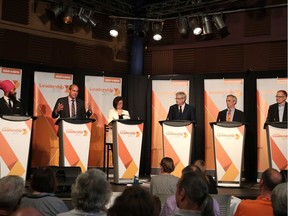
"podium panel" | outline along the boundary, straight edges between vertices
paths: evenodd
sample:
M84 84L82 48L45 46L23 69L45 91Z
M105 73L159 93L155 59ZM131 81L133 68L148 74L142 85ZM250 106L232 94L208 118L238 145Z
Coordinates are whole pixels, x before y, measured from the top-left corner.
M91 133L92 121L88 119L86 121L80 120L75 119L75 120L70 119L64 120L64 119L59 122L59 138L60 148L59 146L60 152L60 166L79 166L82 172L86 172L88 165L88 161L90 142Z
M286 128L282 128L276 125L270 124L272 125L267 125L266 129L267 131L267 137L268 143L267 141L268 146L269 162L269 166L279 171L282 170L287 170L288 168L288 151L287 147L288 129Z
M144 125L143 121L129 120L116 120L118 121L113 121L112 125L113 131L113 153L114 175L114 183L133 183L134 177L139 175L140 162L142 145L143 131Z
M18 117L12 115L10 119L9 116L0 118L0 178L9 175L15 175L20 176L24 179L26 179L27 167L29 152L31 136L32 121L33 121L31 117L18 116Z
M222 126L215 124L213 125L214 139L214 148L216 171L216 181L218 186L235 187L240 187L241 183L241 175L242 165L243 151L245 135L245 125L238 126L233 124L229 126Z
M163 139L163 156L172 158L175 166L175 169L172 174L180 178L182 173L183 168L190 164L192 147L192 141L194 130L193 123L190 121L163 121L162 125Z

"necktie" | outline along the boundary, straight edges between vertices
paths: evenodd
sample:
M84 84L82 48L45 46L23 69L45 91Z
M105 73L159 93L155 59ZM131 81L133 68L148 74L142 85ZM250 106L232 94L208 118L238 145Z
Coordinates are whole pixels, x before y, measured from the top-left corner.
M11 99L8 99L9 107L11 110L12 108L12 104Z
M182 114L182 106L179 106L179 113Z
M72 99L72 109L71 107L72 111L71 114L72 112L72 117L75 117L76 116L75 107L74 99Z
M227 116L227 121L231 121L231 110L229 108Z

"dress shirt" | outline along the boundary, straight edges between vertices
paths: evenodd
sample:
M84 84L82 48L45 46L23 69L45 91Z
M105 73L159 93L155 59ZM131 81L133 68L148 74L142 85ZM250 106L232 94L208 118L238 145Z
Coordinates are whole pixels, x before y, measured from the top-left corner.
M75 114L76 116L77 114L77 106L76 99L72 99L71 97L67 97L69 98L69 107L70 117L74 117L72 115L72 100L74 100Z
M283 121L283 117L284 113L285 103L282 105L278 105L279 120L279 122L282 122Z
M235 110L235 108L231 108L233 109L230 109L230 121L232 121L234 116ZM228 107L226 115L226 120L229 112L229 109Z
M11 106L12 109L13 107L13 100L11 99L8 98L10 97L8 97L4 95L5 96L3 96L9 107L9 100L10 100Z

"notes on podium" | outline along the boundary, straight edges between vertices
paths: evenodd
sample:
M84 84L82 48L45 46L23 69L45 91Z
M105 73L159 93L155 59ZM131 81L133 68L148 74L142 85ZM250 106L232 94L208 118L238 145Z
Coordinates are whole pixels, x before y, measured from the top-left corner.
M210 124L213 130L214 156L215 160L216 174L216 181L218 186L231 187L241 187L242 167L243 153L245 138L245 134L246 128L245 123L235 122L212 122Z

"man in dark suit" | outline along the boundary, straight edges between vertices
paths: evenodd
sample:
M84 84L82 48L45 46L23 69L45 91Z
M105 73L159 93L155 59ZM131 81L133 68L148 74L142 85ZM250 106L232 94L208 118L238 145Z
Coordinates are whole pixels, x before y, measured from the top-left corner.
M287 96L287 92L284 90L278 90L276 96L276 101L277 103L270 105L268 112L267 119L266 117L266 122L287 122L287 101L286 103Z
M5 80L0 83L0 90L1 88L4 92L4 96L1 98L0 99L0 115L25 115L25 112L23 108L22 103L18 100L16 98L16 89L15 84L11 81L9 80Z
M185 120L196 121L195 111L194 107L193 107L186 103L186 94L183 92L177 92L176 95L176 104L170 106L168 115L167 116L167 120Z
M57 117L64 118L88 118L91 116L92 112L90 108L88 107L86 112L86 109L82 100L77 98L79 90L78 86L74 84L73 84L69 86L69 95L66 97L59 98L56 103L53 110L52 114L52 118L59 118Z
M226 100L227 109L223 110L218 113L217 122L226 121L230 121L245 122L245 114L241 111L235 108L235 106L237 103L237 97L233 95L227 95Z

